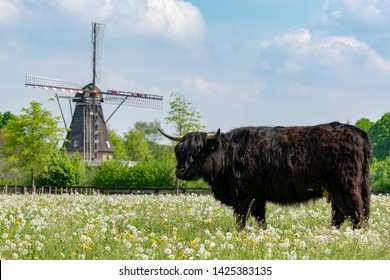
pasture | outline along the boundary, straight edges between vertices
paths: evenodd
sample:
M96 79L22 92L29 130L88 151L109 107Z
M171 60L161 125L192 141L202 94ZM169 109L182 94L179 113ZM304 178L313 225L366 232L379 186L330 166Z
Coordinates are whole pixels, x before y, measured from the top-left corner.
M282 206L268 203L267 212L268 227L264 229L258 227L253 219L249 220L246 228L241 231L237 229L232 209L221 204L210 196L186 195L116 195L112 196L98 195L0 195L0 259L57 260L79 259L98 260L148 259L159 260L176 259L180 260L237 259L312 259L316 260L335 259L390 259L390 196L373 196L370 224L368 228L353 231L351 222L345 223L337 230L330 225L331 215L330 205L323 200L295 206Z

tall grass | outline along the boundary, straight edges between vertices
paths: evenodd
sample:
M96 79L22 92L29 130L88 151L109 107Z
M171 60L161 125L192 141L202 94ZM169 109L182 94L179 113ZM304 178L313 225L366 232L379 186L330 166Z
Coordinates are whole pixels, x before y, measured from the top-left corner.
M268 204L267 215L268 225L266 229L259 228L252 218L242 232L236 228L231 208L224 206L209 196L178 196L162 195L152 196L122 195L118 196L50 195L0 195L0 259L163 259L316 259L390 259L390 196L373 196L372 201L371 221L368 228L359 230L351 230L351 223L345 223L339 230L330 226L331 213L330 206L323 200L306 204L288 207L283 207L273 204Z

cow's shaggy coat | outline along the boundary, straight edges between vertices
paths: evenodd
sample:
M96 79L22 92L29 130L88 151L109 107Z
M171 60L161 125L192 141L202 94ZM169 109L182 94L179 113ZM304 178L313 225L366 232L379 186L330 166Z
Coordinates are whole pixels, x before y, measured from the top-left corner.
M212 139L206 133L196 132L185 134L175 148L177 163L176 174L178 178L186 180L194 180L202 177L211 187L216 199L229 206L233 206L238 224L244 228L248 212L252 214L260 224L264 224L266 219L265 212L267 201L282 204L291 204L303 202L322 197L325 193L331 203L333 211L332 224L338 228L347 216L351 218L355 227L360 227L364 221L368 220L370 209L370 190L369 161L371 154L371 149L367 133L354 126L335 122L316 126L290 127L246 127L234 129L226 133L221 133Z

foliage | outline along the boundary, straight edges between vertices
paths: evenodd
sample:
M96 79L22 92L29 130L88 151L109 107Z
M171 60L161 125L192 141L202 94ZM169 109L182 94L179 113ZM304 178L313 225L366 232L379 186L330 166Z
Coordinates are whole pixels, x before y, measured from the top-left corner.
M371 128L375 123L376 122L373 122L366 118L361 118L361 119L357 121L355 125L360 128L367 132L369 132Z
M8 111L4 113L1 113L0 111L0 129L4 127L7 123L10 120L15 119L16 116L10 112Z
M371 163L371 176L372 188L375 190L390 190L390 122L390 112L385 114L376 122L371 122L369 119L363 118L357 121L356 126L357 126L368 132L373 148L373 157Z
M384 159L390 155L390 112L383 115L377 122L372 122L364 117L356 122L356 126L357 126L369 133L373 148L373 156L379 161Z
M115 186L119 187L124 186L129 186L142 188L143 187L159 187L174 186L174 176L173 172L174 168L174 161L168 158L159 160L149 159L130 167L118 161L110 161L102 163L98 168L95 175L94 186Z
M149 142L149 146L152 153L153 158L157 160L169 157L173 159L174 161L174 147L169 145L160 144L155 142Z
M146 158L151 156L151 152L150 150L148 141L143 131L132 129L127 132L125 136L125 146L130 160L135 161L142 161Z
M139 187L165 187L174 186L174 162L169 159L161 159L159 160L149 159L145 161L134 166L130 168L127 179L131 184L132 186Z
M129 167L123 163L119 161L115 160L103 162L96 168L92 184L94 186L126 186L126 178Z
M390 156L390 112L383 115L382 118L373 124L369 131L373 145L374 156L380 161L385 159L385 158Z
M240 231L236 228L232 208L219 203L211 196L182 195L178 196L162 195L118 195L114 196L56 195L0 195L0 259L53 260L143 260L147 259L164 260L275 260L301 259L318 260L390 260L390 224L388 218L390 214L390 196L372 196L371 218L369 227L359 230L351 230L351 224L345 223L339 230L331 226L331 208L325 199L310 203L283 207L271 203L267 204L267 215L268 225L265 229L258 227L254 219L250 219L246 228Z
M161 123L159 121L155 120L156 121L150 122L137 121L134 125L134 129L140 131L142 131L147 139L150 143L156 143L160 138L161 140L161 135L157 129L161 127Z
M177 93L173 91L170 96L174 100L169 102L170 107L169 116L165 118L166 122L173 125L177 134L179 135L183 135L191 131L198 131L204 128L204 126L200 124L200 120L201 116L199 112L196 111L195 107L192 106L191 102L187 101L182 94Z
M114 154L114 159L119 160L128 160L129 158L126 147L124 141L123 137L122 137L114 130L110 130L109 133L110 138L115 149Z
M375 190L386 190L390 191L390 156L385 159L381 161L374 159L371 165L371 171L372 189Z
M49 111L42 109L41 104L37 102L31 102L29 108L22 108L23 114L9 120L6 125L2 128L2 135L4 138L4 143L2 147L2 151L9 166L18 168L31 173L32 182L32 186L35 187L34 177L36 173L46 170L49 167L51 154L57 149L57 142L59 141L62 130L58 126L58 118L54 118Z
M51 155L49 167L37 177L37 186L79 186L83 180L86 172L86 168L79 154L77 153L73 155L68 155L64 148L55 152Z

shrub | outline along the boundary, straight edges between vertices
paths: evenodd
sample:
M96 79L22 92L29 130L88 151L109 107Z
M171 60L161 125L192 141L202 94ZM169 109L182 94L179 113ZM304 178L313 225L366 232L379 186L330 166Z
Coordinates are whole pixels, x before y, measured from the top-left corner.
M144 161L139 163L132 167L127 166L126 164L118 161L110 161L102 163L97 169L94 180L94 186L114 186L118 187L122 186L145 187L165 187L169 186L173 187L175 185L174 172L173 174L174 167L174 163L170 158L157 160L153 159L147 159Z
M54 152L51 156L50 163L46 170L45 170L39 174L36 180L36 186L47 186L49 185L54 186L78 186L84 182L82 182L84 178L86 173L85 166L79 154L68 155L65 150L59 150Z
M375 190L390 190L390 157L388 157L381 161L378 161L374 159L371 165L371 173L372 189Z

